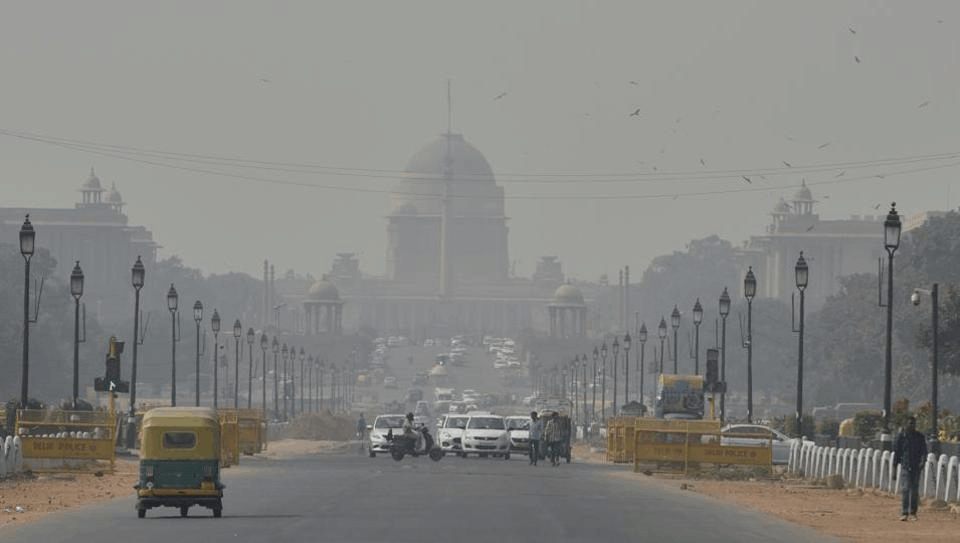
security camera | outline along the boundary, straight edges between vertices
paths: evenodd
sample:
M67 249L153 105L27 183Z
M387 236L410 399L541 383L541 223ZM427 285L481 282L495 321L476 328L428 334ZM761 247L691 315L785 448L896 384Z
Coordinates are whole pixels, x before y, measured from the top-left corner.
M911 296L911 301L913 305L918 306L920 304L921 300L920 293L916 291L914 291Z

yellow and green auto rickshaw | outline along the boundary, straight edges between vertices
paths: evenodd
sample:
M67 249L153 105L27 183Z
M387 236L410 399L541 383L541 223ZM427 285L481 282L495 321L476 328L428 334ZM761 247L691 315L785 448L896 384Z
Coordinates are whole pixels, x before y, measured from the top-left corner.
M138 497L136 506L138 518L144 518L148 509L155 507L179 507L181 516L187 516L189 506L198 505L212 509L214 517L220 517L222 512L222 499L224 486L220 481L220 426L216 410L204 407L164 407L150 410L142 417L139 480L135 487Z

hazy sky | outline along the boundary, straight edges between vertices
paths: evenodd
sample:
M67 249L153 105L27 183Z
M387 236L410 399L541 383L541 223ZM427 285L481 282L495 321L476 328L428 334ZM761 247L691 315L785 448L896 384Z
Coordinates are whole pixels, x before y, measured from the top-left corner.
M714 232L736 244L763 232L778 198L791 196L805 178L825 219L884 213L894 199L904 215L958 206L960 153L960 2L844 1L485 1L123 2L7 2L0 23L0 206L70 207L80 198L77 190L93 165L106 188L117 183L131 221L150 228L163 250L210 274L237 270L259 276L263 258L300 273L324 274L337 251L359 251L364 272L383 274L389 192L410 156L446 128L446 80L453 88L453 128L485 154L506 193L511 257L519 274L529 276L539 255L559 255L569 277L591 280L629 264L638 278L651 259Z

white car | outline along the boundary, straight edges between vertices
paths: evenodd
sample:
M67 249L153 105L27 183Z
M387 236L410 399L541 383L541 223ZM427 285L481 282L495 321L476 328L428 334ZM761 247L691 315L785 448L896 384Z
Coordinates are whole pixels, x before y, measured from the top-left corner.
M511 451L518 451L526 453L530 450L529 430L530 424L530 418L526 416L506 416L505 423L509 437Z
M488 455L501 456L508 460L510 456L510 444L509 437L503 417L486 412L470 412L468 420L462 436L462 454L465 458L468 454L476 454L482 457Z
M750 446L767 447L772 445L773 464L788 464L791 446L799 439L790 437L775 429L756 424L732 424L721 428L721 445Z
M443 416L441 422L438 426L436 434L437 438L437 443L445 453L455 453L459 455L462 450L462 435L467 423L469 417L465 415L454 415L448 414Z
M402 429L405 418L405 414L384 414L377 416L373 424L368 426L370 439L369 454L370 458L375 457L377 452L388 453L390 444L385 437L392 431L395 436L403 433Z

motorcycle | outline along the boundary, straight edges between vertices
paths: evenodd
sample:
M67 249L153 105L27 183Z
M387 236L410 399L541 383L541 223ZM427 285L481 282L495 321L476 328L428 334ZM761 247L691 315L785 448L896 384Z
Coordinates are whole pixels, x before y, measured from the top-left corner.
M444 455L444 453L440 446L436 445L426 426L420 426L415 431L420 433L420 437L413 439L400 435L394 436L391 429L386 438L390 443L389 450L392 458L397 461L402 460L406 454L416 457L425 454L435 461L439 461Z

